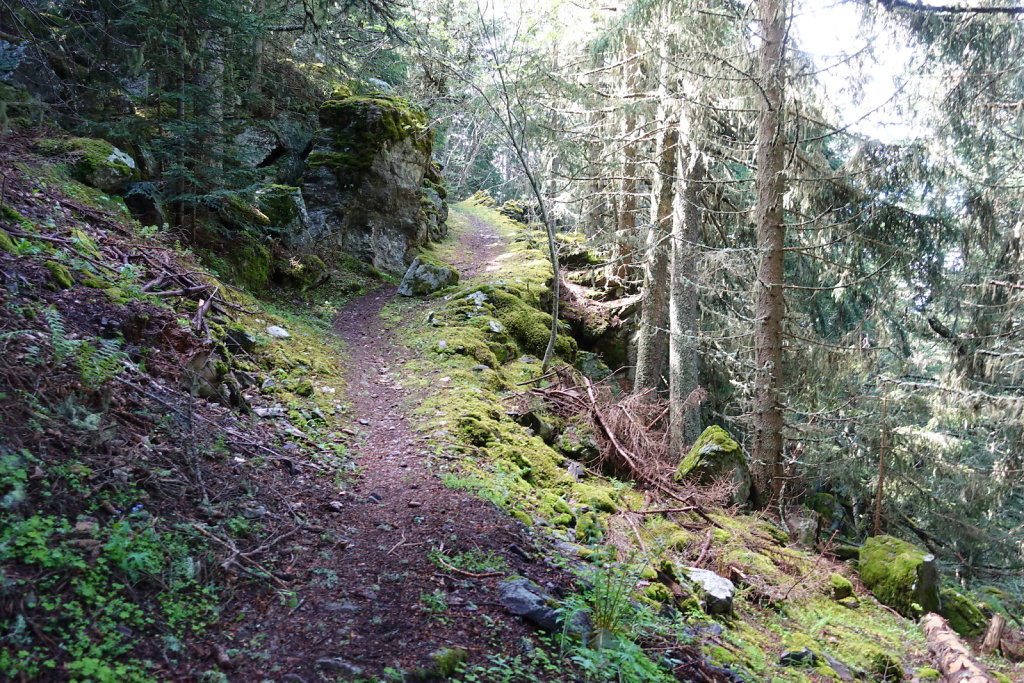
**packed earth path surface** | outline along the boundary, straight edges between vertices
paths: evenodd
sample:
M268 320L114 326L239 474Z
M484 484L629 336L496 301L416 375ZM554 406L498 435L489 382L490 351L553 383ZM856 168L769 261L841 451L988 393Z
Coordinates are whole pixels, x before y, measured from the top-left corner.
M418 398L403 385L403 362L412 353L400 343L401 324L382 319L381 310L395 295L395 286L385 286L351 302L336 317L335 330L345 344L349 362L346 377L351 414L351 460L360 472L351 489L334 501L324 501L331 509L326 520L343 535L334 551L340 561L312 572L329 577L328 590L314 592L301 607L303 622L319 620L319 639L281 643L295 680L316 680L321 676L343 680L378 675L389 667L405 671L430 666L432 654L451 648L464 648L471 662L481 663L487 654L515 654L530 629L497 603L497 583L509 575L524 575L552 589L567 582L566 576L546 563L543 554L527 529L491 504L464 491L446 488L430 468L431 460L446 457L430 449L431 435L417 432L411 414ZM472 229L461 233L454 263L465 278L486 270L505 242L485 222L468 215ZM503 571L459 571L444 567L444 557L475 550L494 553L505 559ZM418 325L427 301L402 317ZM430 390L445 391L440 382Z

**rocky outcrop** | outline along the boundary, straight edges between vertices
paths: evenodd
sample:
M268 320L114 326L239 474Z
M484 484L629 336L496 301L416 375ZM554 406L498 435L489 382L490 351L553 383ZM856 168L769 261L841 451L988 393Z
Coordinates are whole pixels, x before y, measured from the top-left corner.
M917 618L923 613L938 612L940 607L939 580L934 556L912 544L887 535L881 535L868 538L859 554L859 570L862 583L882 602L908 618Z
M387 273L402 276L419 246L445 235L447 211L439 170L431 161L432 139L424 112L398 97L376 93L371 96L344 96L329 100L321 106L319 115L321 130L306 161L305 181L301 189L308 217L307 223L295 241L298 248L317 245L319 252L339 248Z

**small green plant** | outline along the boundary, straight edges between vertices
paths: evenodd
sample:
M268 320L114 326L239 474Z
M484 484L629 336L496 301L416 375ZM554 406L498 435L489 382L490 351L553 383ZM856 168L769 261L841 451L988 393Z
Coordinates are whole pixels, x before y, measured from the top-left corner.
M441 614L447 612L449 608L445 593L439 589L429 593L424 593L420 595L420 600L428 611L435 614Z
M499 572L507 570L507 564L504 558L494 552L474 549L453 555L444 555L436 550L429 554L430 558L439 568L450 571L452 568L473 573Z

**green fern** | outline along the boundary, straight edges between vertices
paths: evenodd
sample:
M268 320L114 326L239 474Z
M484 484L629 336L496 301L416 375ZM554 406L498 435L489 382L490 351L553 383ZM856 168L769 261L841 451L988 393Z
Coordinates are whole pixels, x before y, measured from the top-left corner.
M78 368L83 383L88 389L97 390L123 370L127 356L122 350L122 342L118 340L98 339L94 341L69 339L63 319L59 311L52 307L44 310L43 315L49 326L51 335L50 339L55 362L59 364L73 358Z
M121 340L102 339L97 346L87 342L80 346L76 359L83 383L89 388L95 390L100 388L124 369L124 362L127 356L121 349Z
M81 341L68 338L66 329L61 313L51 306L43 310L43 315L50 329L51 339L50 339L55 361L59 364L72 357L81 345Z

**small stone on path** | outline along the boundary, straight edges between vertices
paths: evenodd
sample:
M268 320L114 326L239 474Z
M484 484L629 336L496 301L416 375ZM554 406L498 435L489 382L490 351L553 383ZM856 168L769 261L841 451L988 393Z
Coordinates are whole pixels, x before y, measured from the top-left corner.
M422 502L413 500L408 502L408 507L415 508L422 507Z
M266 329L267 334L276 339L283 339L290 338L290 333L282 327L274 325L270 325Z

